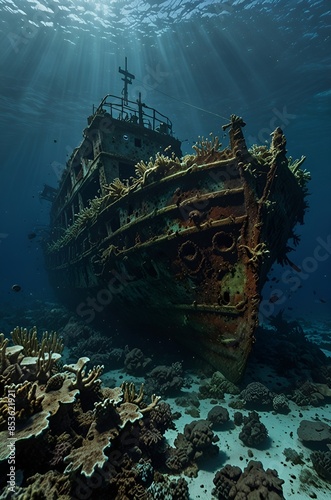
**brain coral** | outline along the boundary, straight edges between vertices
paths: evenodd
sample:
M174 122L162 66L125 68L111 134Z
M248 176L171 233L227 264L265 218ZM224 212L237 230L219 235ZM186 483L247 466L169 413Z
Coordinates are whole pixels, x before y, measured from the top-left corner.
M273 395L266 386L259 382L253 382L248 384L246 388L240 393L240 398L246 402L246 407L255 409L264 408L272 405Z

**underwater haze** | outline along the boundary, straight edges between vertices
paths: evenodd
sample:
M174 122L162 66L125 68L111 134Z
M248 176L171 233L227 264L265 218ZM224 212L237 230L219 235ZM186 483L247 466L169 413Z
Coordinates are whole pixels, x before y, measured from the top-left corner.
M299 228L301 243L293 258L298 266L313 254L317 237L327 238L331 229L329 196L331 173L329 166L330 96L330 11L326 1L267 1L205 2L177 1L137 2L115 1L10 1L0 0L1 52L1 198L1 293L4 300L20 303L32 298L51 296L44 270L40 241L48 221L49 203L37 198L45 183L56 187L62 170L73 148L79 144L87 116L106 93L120 94L122 81L117 76L118 69L128 57L128 70L137 76L129 90L132 100L141 92L143 101L170 117L173 122L175 135L183 142L183 153L189 153L198 136L221 135L221 127L233 113L243 117L247 124L245 134L248 144L269 142L272 131L279 125L286 134L289 153L294 158L307 157L305 168L311 172L309 209L304 226ZM316 301L320 297L330 305L330 259L312 266L294 299L297 310L325 315L330 307ZM22 286L22 294L13 294L10 287L16 282ZM32 241L26 237L35 231L39 236Z
M294 228L301 241L289 254L292 266L274 265L263 291L260 316L261 327L281 326L270 318L283 318L310 332L316 341L321 338L326 355L331 356L331 62L331 3L325 0L243 0L229 1L149 0L0 0L0 139L1 143L0 194L0 329L7 337L16 325L30 328L38 321L38 329L62 329L73 313L63 312L60 320L56 315L63 308L49 282L43 255L43 242L48 238L51 203L39 197L45 184L57 188L63 171L73 149L79 145L88 117L106 94L121 95L123 84L117 70L128 62L128 71L136 76L129 88L129 99L136 100L141 93L142 101L170 118L175 136L181 141L183 154L190 154L199 136L217 135L225 146L228 140L222 129L232 114L242 117L246 124L243 130L248 146L270 144L272 132L279 126L286 136L288 156L294 159L306 157L303 168L310 172L308 205L303 224ZM309 481L305 495L299 484L285 477L284 498L309 498L312 492L323 500L330 496L331 466L327 473L324 466L317 492ZM207 474L198 476L198 485L189 482L189 494L172 498L224 498L212 490L214 484ZM71 338L64 343L69 363L84 355ZM315 407L305 418L322 418L330 410ZM265 467L278 468L279 458L264 462L262 453L255 456ZM151 339L148 356L154 360L159 348ZM324 396L328 405L331 394L331 375L327 380L317 380L330 387ZM247 382L267 380L255 375L251 365ZM146 372L133 372L133 376L138 386ZM108 376L119 385L123 376L119 372ZM23 465L16 482L25 488ZM144 499L160 498L152 488ZM210 408L201 403L201 419ZM304 382L306 377L301 370L296 379ZM84 498L75 493L62 498ZM193 376L196 391L201 380ZM55 325L47 323L49 317L56 318ZM232 465L245 466L232 458ZM283 379L278 385L286 393ZM305 454L303 461L313 468ZM298 478L298 468L290 471ZM130 348L135 347L132 333ZM219 470L210 466L207 472ZM62 474L65 466L56 469Z

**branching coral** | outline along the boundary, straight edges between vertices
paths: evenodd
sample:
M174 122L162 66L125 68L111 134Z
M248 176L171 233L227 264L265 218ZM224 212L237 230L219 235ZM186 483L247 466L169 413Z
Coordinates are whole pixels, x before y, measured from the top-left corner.
M146 413L150 411L156 407L161 398L161 396L156 396L154 393L151 397L151 403L146 407L140 410L142 414L143 413Z
M62 337L58 337L56 332L50 332L45 331L42 336L40 342L38 339L38 334L36 326L29 330L17 326L11 333L13 342L14 344L24 346L23 354L26 356L38 356L41 351L46 352L57 353L62 354L64 346Z
M26 488L16 487L15 493L15 497L21 499L46 499L53 500L57 499L66 500L71 500L72 496L70 493L71 486L69 478L56 471L48 471L45 475L38 473L28 479L27 482Z
M274 155L278 153L279 148L278 141L283 145L284 137L280 130L281 129L277 129L273 135L273 141L269 150L267 146L254 145L248 150L251 154L259 164L264 165L270 165L273 159ZM304 169L301 169L301 166L307 157L303 156L299 159L293 160L291 156L288 159L288 167L295 177L300 187L306 192L306 185L309 180L311 180L311 173Z
M26 382L16 385L6 386L6 395L0 399L0 429L4 429L7 424L9 414L14 416L16 424L20 423L28 419L32 415L42 410L42 404L43 396L37 396L37 384L33 384L30 382ZM14 415L12 414L14 407Z
M250 149L249 147L249 151L251 154L258 162L259 163L263 165L269 164L272 159L272 153L268 148L267 146L263 145L258 145L254 144Z
M197 156L200 157L206 157L220 150L222 146L219 141L219 138L211 133L210 134L210 139L198 136L198 140L195 145L192 146L195 151Z
M154 180L153 174L163 175L173 173L188 168L188 163L189 157L184 157L181 162L180 159L173 154L169 157L160 153L157 153L154 160L151 157L148 163L146 163L143 161L138 162L135 167L135 172L138 180L144 185Z
M304 169L301 169L301 166L307 157L303 156L301 158L293 161L292 157L289 157L289 160L288 167L292 172L296 178L298 182L299 186L305 189L308 181L311 180L311 173Z
M119 178L115 178L110 184L104 186L104 187L108 192L108 197L113 201L115 201L119 199L125 195L129 192L129 188L128 185L124 184Z
M48 252L53 252L57 251L61 248L69 243L72 239L76 238L83 228L85 228L87 223L92 223L96 218L100 211L103 201L103 197L95 197L89 201L89 206L82 209L79 213L75 215L75 220L72 225L69 226L61 237L55 241L49 244L47 248Z
M140 426L139 439L139 445L140 449L146 452L148 456L154 456L160 453L162 449L162 444L164 440L161 432L152 425L146 425L145 426L143 422Z
M98 378L102 373L104 366L94 366L86 375L86 364L90 361L88 357L83 357L78 360L76 364L68 365L64 365L63 369L68 371L74 374L76 378L72 381L71 388L72 389L78 388L80 392L87 389L92 389L101 384L101 380Z
M143 399L144 395L144 384L141 384L140 389L138 395L136 392L135 385L134 383L130 383L126 381L122 383L121 388L123 392L123 396L124 402L132 402L136 404L140 404Z
M135 173L137 178L143 178L145 173L148 169L149 168L153 168L154 165L152 161L151 161L148 163L146 163L142 160L135 165Z
M9 363L6 357L6 350L9 340L5 338L3 333L1 333L0 336L0 374L2 374L7 367L8 367Z
M16 383L27 380L45 382L53 375L57 368L56 363L61 357L61 353L63 349L63 343L61 338L59 338L55 332L49 333L45 331L39 342L36 326L29 330L25 328L16 327L12 333L12 338L15 345L8 347L8 339L4 339L3 334L0 338L0 385L4 386L12 383ZM4 392L1 388L0 395Z
M41 382L45 382L52 376L54 365L61 357L60 353L45 352L45 348L41 348L36 361L36 379Z
M38 328L34 327L28 331L26 328L22 328L17 326L11 333L12 339L15 344L24 346L24 356L35 356L38 354L40 347L37 336L37 329Z

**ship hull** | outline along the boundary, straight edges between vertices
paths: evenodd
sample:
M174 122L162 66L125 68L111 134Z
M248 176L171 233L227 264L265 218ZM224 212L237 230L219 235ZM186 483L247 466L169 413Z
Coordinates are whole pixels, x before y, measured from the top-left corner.
M114 192L104 196L96 216L88 221L70 244L64 245L54 258L54 252L49 254L48 266L52 283L63 297L69 295L75 310L83 320L90 322L100 313L118 318L122 324L139 325L147 324L159 334L167 334L204 359L233 382L238 382L242 375L254 341L254 331L258 323L258 314L261 292L271 265L285 256L287 249L286 243L295 224L301 221L304 208L303 195L286 160L285 140L280 129L274 136L268 161L259 161L247 150L240 126L232 124L230 147L220 153L211 147L198 150L195 158L179 168L169 161L146 170L138 183L114 199Z

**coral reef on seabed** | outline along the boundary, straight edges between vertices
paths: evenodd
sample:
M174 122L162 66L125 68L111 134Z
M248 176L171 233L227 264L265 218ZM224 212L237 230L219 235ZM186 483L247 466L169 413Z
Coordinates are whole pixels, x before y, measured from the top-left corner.
M150 398L145 397L143 385L137 392L134 383L123 382L120 387L102 387L100 377L104 367L99 365L88 369L89 357L82 357L74 364L59 366L60 353L54 357L54 351L62 351L63 343L56 333L44 334L39 341L36 327L30 330L16 328L12 334L12 341L18 341L23 345L8 346L9 340L1 334L0 341L1 376L0 411L0 465L2 494L11 494L15 488L17 498L29 498L66 499L79 498L79 493L93 484L90 498L102 498L103 494L115 499L136 498L169 498L188 499L188 489L185 479L169 480L156 470L165 462L168 446L164 438L165 431L173 426L171 410L167 403L160 403L160 397L152 394ZM15 468L24 472L20 486L5 482L8 460L13 452L15 456ZM11 415L16 425L14 447L8 446L8 419ZM96 481L98 485L97 492L93 490Z
M13 414L16 422L15 435L16 500L47 499L76 500L81 498L127 500L184 500L205 498L288 498L293 476L297 477L293 495L304 491L312 498L325 493L330 482L330 451L331 435L329 425L305 413L310 408L314 412L325 407L327 411L331 388L327 376L329 366L325 359L319 369L315 362L320 356L304 338L299 343L298 352L311 351L301 372L294 368L286 373L294 375L278 387L273 378L245 378L239 387L230 383L217 371L210 378L196 377L185 368L186 360L167 366L162 356L146 355L146 348L115 346L115 339L110 339L106 353L106 336L70 319L60 333L66 332L64 340L54 333L40 335L36 329L16 328L10 340L0 335L0 500L12 498L6 482L13 447L8 447L8 417ZM121 349L121 363L104 376L99 354L106 355L115 349ZM284 447L276 429L278 422L284 422L284 435L290 440ZM64 352L66 365L62 363L63 345L70 346L70 353ZM279 478L273 470L275 459L280 465ZM294 418L296 422L291 434L286 425ZM83 351L96 355L93 364ZM288 337L301 335L298 327ZM277 372L279 359L275 358L273 367ZM165 395L167 402L154 394ZM74 353L80 355L74 364ZM276 343L283 342L281 334ZM15 410L12 404L15 393Z

